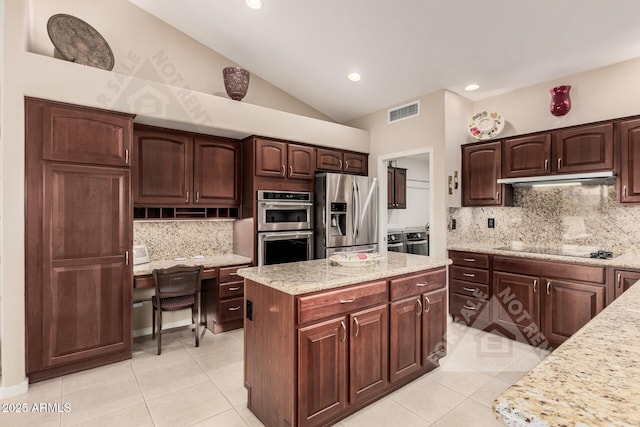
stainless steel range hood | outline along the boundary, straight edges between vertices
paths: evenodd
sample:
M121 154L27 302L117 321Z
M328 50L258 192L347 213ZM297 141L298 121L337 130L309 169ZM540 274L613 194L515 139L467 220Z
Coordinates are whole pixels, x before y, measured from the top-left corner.
M572 174L554 175L497 179L497 183L502 184L511 184L514 186L542 186L565 185L579 185L584 184L595 185L600 184L611 185L615 184L615 175L613 171Z

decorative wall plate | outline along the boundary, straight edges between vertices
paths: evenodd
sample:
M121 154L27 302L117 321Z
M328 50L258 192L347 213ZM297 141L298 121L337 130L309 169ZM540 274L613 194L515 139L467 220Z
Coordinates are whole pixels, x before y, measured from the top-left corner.
M501 115L496 112L491 112L483 111L475 114L472 118L468 125L468 131L472 137L482 140L490 139L496 137L503 130L505 122Z
M112 50L106 41L95 29L85 22L73 16L65 14L57 14L50 17L47 23L47 29L49 36L57 51L61 56L65 60L102 69L109 70L113 69L114 65L114 58Z

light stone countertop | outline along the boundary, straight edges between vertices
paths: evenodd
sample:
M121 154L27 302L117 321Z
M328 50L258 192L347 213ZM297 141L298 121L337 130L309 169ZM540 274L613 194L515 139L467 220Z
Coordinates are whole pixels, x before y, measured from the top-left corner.
M334 265L329 259L322 259L239 269L238 274L243 277L286 293L293 295L297 295L354 284L446 266L452 263L449 259L393 252L388 252L384 258L372 265L357 267Z
M183 260L174 259L168 260L158 260L147 263L136 265L133 268L133 276L151 275L154 269L167 268L177 265L202 265L206 268L211 268L244 264L252 264L252 259L250 258L233 254L224 254L222 255L206 256L203 258L198 259L194 258L187 258Z
M510 426L640 426L640 308L640 280L606 308L532 370L516 382L493 401L493 411L497 419Z
M636 252L631 251L619 255L611 259L598 259L570 256L532 253L497 249L506 245L497 246L480 243L471 243L467 244L460 244L450 245L446 248L451 251L464 251L516 257L555 261L580 264L587 264L608 267L606 266L636 269L640 269L640 251Z

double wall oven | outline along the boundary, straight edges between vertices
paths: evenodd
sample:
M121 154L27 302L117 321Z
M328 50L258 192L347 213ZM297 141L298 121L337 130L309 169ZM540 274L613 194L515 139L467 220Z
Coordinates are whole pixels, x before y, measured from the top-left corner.
M313 259L313 207L312 192L288 192L259 190L257 196L258 266L298 261L303 261Z

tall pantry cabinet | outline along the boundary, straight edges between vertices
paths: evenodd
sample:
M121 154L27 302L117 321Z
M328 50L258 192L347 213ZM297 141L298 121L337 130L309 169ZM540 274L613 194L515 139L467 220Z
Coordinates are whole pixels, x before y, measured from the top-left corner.
M25 100L26 130L26 333L27 373L31 382L37 381L131 357L132 263L129 256L132 245L132 213L130 189L130 155L132 136L133 116L28 98Z

